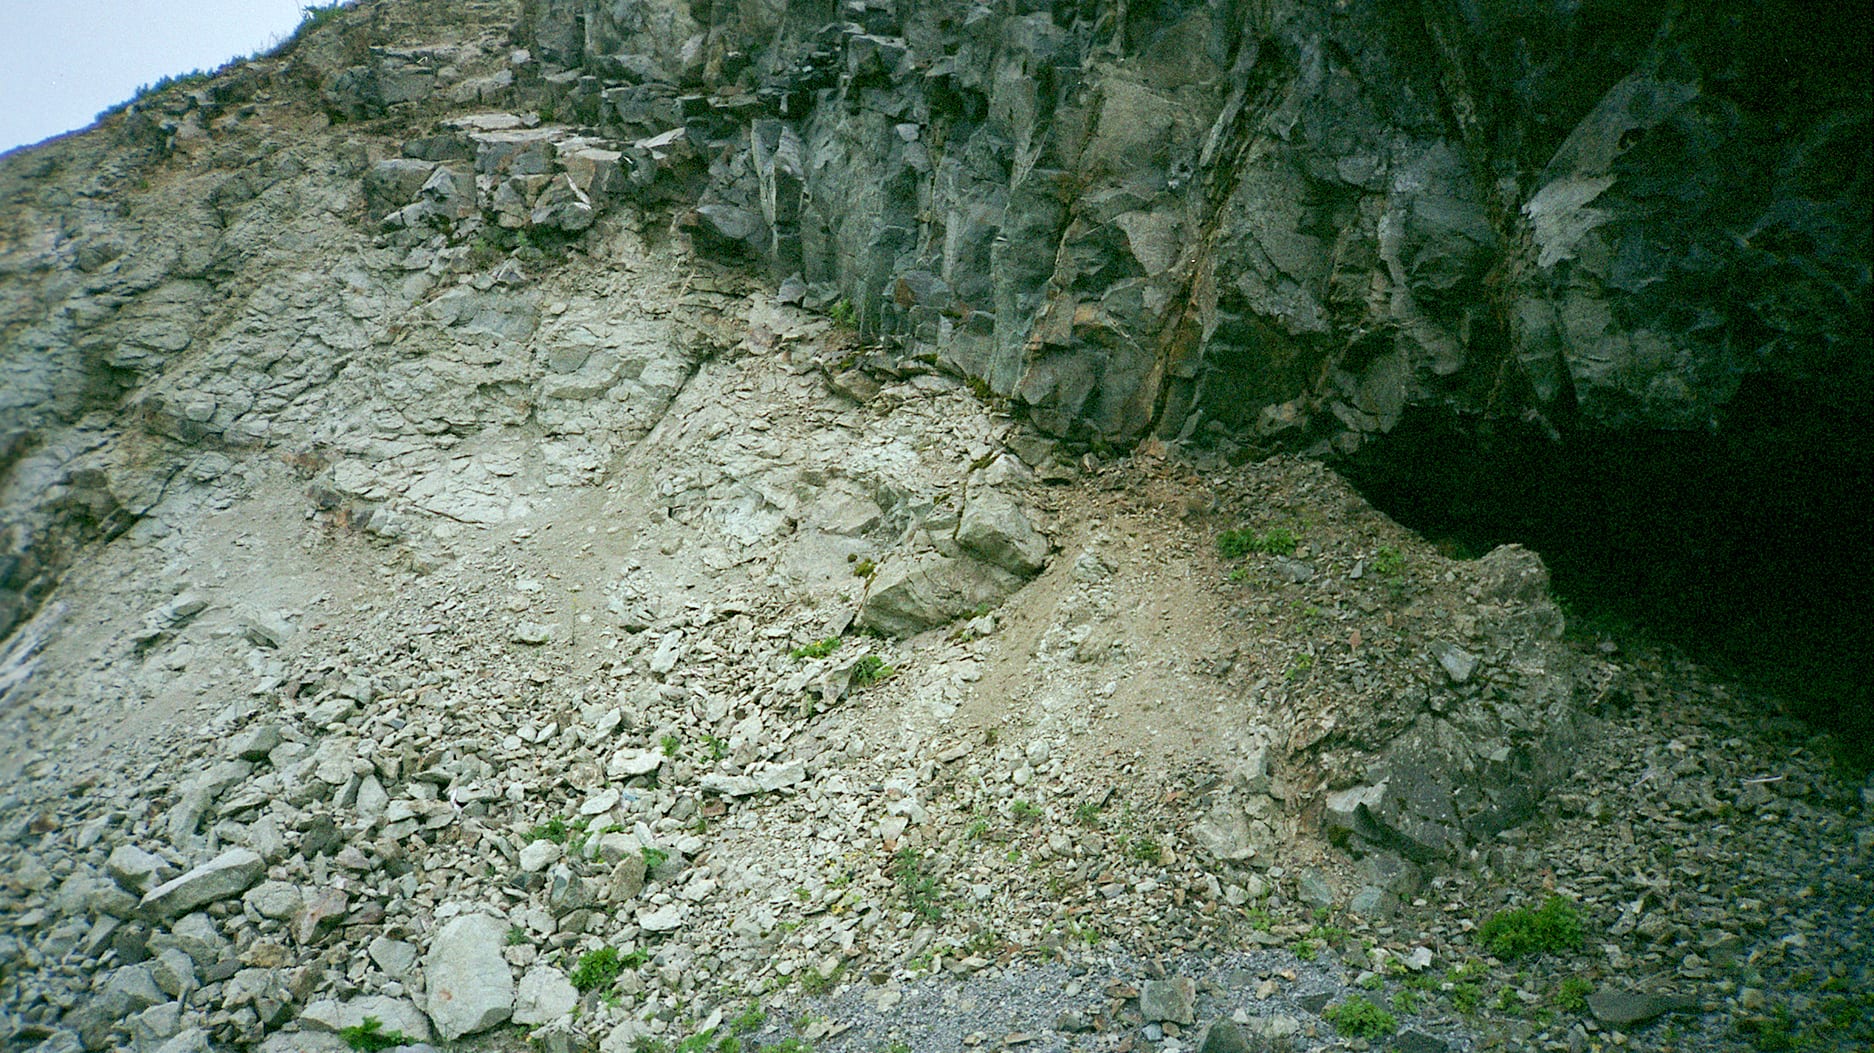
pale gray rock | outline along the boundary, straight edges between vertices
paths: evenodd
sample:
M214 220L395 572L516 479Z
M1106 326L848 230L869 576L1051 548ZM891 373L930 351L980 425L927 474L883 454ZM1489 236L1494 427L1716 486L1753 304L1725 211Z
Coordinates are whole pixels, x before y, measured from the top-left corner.
M529 843L520 850L518 862L521 870L527 873L535 873L543 871L554 862L558 861L563 853L562 846L546 840L538 840Z
M522 977L518 985L513 1022L522 1025L540 1025L554 1023L568 1016L577 1007L579 995L562 970L542 963L527 971Z
M160 874L174 869L161 857L129 844L122 844L113 849L106 863L106 871L114 881L125 890L140 896L149 891Z
M302 892L298 886L288 882L264 881L246 892L242 902L263 918L274 920L286 920L302 907L304 900Z
M147 941L149 953L158 954L168 948L176 948L187 954L198 970L205 970L231 957L230 945L206 914L197 912L186 915L172 922L168 931L151 935Z
M1476 670L1479 660L1477 656L1453 644L1443 643L1434 645L1434 654L1438 662L1452 682L1460 685L1468 682Z
M426 1010L440 1037L449 1041L484 1031L508 1020L514 1007L516 985L502 952L507 926L489 915L473 913L452 918L435 933L424 961L427 996Z
M983 607L999 602L1020 586L1020 579L1005 570L969 559L930 554L889 559L872 581L861 604L858 622L863 626L896 636L907 636L941 625Z
M408 999L379 995L364 995L343 1000L323 999L308 1004L296 1017L302 1026L332 1032L362 1026L366 1018L375 1018L382 1023L381 1033L399 1032L417 1041L428 1041L433 1037L429 1018Z
M607 777L615 779L622 779L649 774L658 770L666 759L660 751L645 749L627 749L617 753L607 762L606 769Z
M181 998L197 986L198 982L194 962L179 948L170 947L161 951L148 963L153 981L163 992L173 998Z
M252 762L264 761L280 743L281 739L277 727L271 724L257 724L237 733L229 742L228 752L239 759Z
M1139 1002L1141 1015L1148 1022L1173 1022L1185 1027L1193 1023L1196 992L1195 982L1191 978L1179 976L1160 980L1146 980L1140 986Z
M139 904L139 909L153 919L171 918L199 907L238 895L254 884L264 872L264 862L258 854L247 848L232 848L204 864L150 890Z
M957 543L969 552L990 563L1019 575L1031 575L1043 568L1049 548L1048 540L1035 529L1015 501L1000 491L984 487L975 487L966 503L956 533Z
M197 1026L183 1030L153 1049L152 1053L209 1053L211 1047L208 1033Z
M388 976L394 979L401 979L407 976L416 964L418 952L415 946L407 942L380 935L373 938L368 947L368 953L372 961Z

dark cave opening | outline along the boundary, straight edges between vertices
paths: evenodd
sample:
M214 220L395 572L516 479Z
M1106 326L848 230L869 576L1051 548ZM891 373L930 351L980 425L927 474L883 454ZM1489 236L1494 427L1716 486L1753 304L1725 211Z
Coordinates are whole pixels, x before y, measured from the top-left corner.
M1393 432L1337 465L1373 504L1406 527L1474 554L1513 541L1537 550L1551 569L1554 588L1577 624L1634 627L1783 702L1790 712L1835 735L1843 754L1862 767L1874 766L1873 577L1867 562L1874 549L1874 436L1860 417L1830 412L1810 394L1759 376L1746 383L1714 432L1572 432L1558 442L1527 423L1479 422L1429 408L1410 411Z

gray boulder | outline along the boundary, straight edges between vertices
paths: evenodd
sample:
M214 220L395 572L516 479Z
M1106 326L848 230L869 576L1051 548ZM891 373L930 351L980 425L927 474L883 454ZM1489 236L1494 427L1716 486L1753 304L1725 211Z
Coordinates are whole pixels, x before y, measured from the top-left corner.
M427 1012L438 1034L449 1041L487 1030L510 1019L515 1004L515 983L503 954L506 925L491 916L477 913L461 915L449 921L434 936L424 964L427 987Z
M946 557L931 553L919 556L895 558L887 562L873 580L863 600L858 617L859 624L894 636L908 636L949 622L980 607L999 602L1020 586L1020 579L1003 569L968 559Z
M142 899L138 907L145 915L157 920L168 919L206 905L241 894L259 880L265 869L264 860L248 848L232 848L206 863L152 889Z
M1014 500L1000 491L986 488L975 488L967 502L957 529L956 540L961 547L989 563L1021 575L1034 575L1044 566L1049 547L1048 539L1036 530Z

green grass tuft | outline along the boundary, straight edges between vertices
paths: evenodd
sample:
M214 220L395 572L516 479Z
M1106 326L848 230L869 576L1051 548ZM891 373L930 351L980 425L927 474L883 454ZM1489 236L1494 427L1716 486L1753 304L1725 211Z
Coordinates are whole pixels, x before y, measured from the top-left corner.
M384 1031L382 1021L375 1017L366 1016L360 1025L341 1029L339 1035L351 1049L363 1053L373 1053L399 1046L413 1044L415 1040L399 1031Z
M1573 905L1563 897L1551 895L1539 908L1527 908L1500 912L1492 916L1479 931L1480 941L1494 956L1512 958L1539 953L1558 953L1576 949L1583 943L1583 936L1579 914Z
M1356 995L1338 1004L1327 1007L1321 1016L1330 1023L1338 1034L1349 1037L1375 1040L1391 1036L1398 1028L1397 1019L1389 1012L1362 996Z
M1298 541L1290 529L1277 527L1260 536L1250 529L1227 530L1218 535L1217 542L1220 553L1225 558L1233 559L1257 553L1285 556L1293 555L1298 545Z
M610 987L622 973L625 966L617 950L609 945L581 956L568 979L575 989L583 993Z

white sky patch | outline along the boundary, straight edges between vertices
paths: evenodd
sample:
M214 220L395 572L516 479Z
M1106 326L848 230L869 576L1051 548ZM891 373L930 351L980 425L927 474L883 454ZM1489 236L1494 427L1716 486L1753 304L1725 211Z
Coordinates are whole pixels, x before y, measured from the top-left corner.
M0 140L0 152L88 126L100 111L130 98L139 86L197 69L212 70L228 61L269 47L291 34L301 19L304 0L0 0Z

